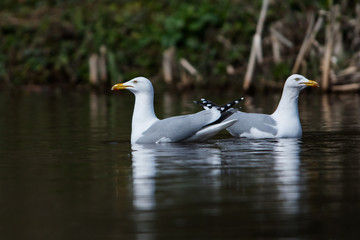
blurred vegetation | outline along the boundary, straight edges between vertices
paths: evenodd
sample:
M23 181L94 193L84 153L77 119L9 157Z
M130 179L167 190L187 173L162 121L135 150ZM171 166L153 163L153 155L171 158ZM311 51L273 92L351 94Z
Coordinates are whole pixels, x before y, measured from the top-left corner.
M46 84L53 83L76 84L89 83L89 58L92 53L98 53L101 46L106 46L109 71L112 81L129 78L140 75L151 77L156 76L161 77L162 52L172 46L176 46L176 58L185 58L190 62L205 76L224 84L227 77L226 69L228 65L235 66L237 79L242 79L249 55L251 43L261 6L261 1L221 0L202 0L194 1L182 0L160 1L138 0L115 0L109 1L81 0L2 0L0 4L0 83L5 84L23 84L27 83ZM289 1L273 1L268 11L266 24L287 17L297 28L290 29L300 37L291 39L300 46L307 24L301 24L299 16L310 10L326 9L329 1L291 0ZM270 73L277 77L282 77L290 72L293 59L272 67ZM272 50L264 48L264 52Z

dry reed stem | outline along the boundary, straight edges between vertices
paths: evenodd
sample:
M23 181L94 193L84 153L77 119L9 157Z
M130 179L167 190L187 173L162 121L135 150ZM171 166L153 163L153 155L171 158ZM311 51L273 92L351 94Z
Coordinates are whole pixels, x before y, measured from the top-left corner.
M170 47L163 52L163 60L162 64L163 68L163 75L165 83L169 85L172 84L174 76L175 64L175 47Z
M326 28L326 41L324 57L322 61L322 77L321 86L323 91L328 91L330 88L329 78L331 67L331 61L332 55L334 51L334 47L337 30L337 28L338 28L336 19L339 17L340 13L340 9L338 5L335 5L330 8L329 19Z
M331 90L336 92L353 91L360 91L360 83L351 83L349 84L335 85L331 87Z
M315 40L315 38L323 23L323 17L321 16L319 16L314 27L312 28L313 25L311 21L308 28L308 29L298 55L296 59L295 63L292 70L292 73L298 73L299 69L300 66L303 60L310 49L311 46Z
M102 83L106 83L108 79L107 74L106 58L107 50L105 46L103 44L100 48L100 55L98 64L99 70L100 79Z
M253 38L253 39L249 61L247 69L245 76L243 87L243 88L246 92L250 87L255 66L255 61L257 56L259 61L262 61L261 39L261 35L263 28L264 23L266 16L267 9L269 4L269 0L263 0L262 2L262 6L259 19L257 25L256 32Z
M184 58L181 58L180 61L180 65L182 70L181 73L181 85L184 86L188 86L193 84L193 79L195 78L197 82L203 81L201 76L195 67L191 65L189 61Z
M98 85L98 55L96 54L91 54L91 55L89 59L89 70L90 78L89 80L91 85L95 86Z

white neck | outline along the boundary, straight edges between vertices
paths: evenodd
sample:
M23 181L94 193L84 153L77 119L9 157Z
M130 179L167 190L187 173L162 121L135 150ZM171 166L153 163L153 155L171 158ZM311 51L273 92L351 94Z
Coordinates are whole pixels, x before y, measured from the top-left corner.
M289 88L284 88L279 104L276 110L272 115L275 117L277 117L281 115L284 116L284 115L297 117L297 119L299 115L298 110L298 104L299 90L294 88L288 87Z
M301 125L299 117L298 107L298 103L299 89L289 87L284 89L281 99L278 106L276 110L272 115L277 123L278 130L277 137L300 137L302 133Z
M149 92L145 93L136 93L135 96L135 102L132 120L132 125L131 142L134 143L139 139L144 131L151 126L154 122L158 120L158 119L155 114L154 110L153 99L153 92L147 93Z

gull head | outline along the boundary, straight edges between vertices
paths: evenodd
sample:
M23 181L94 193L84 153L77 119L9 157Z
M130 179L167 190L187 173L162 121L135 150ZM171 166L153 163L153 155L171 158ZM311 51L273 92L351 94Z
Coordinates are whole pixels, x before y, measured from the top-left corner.
M296 88L300 90L310 86L311 87L319 87L319 84L315 81L310 80L303 76L298 74L294 74L290 76L289 76L286 81L285 83L285 87Z
M115 84L111 89L112 91L116 91L126 89L134 93L134 94L139 93L153 93L153 87L151 81L144 77L136 77L124 83Z

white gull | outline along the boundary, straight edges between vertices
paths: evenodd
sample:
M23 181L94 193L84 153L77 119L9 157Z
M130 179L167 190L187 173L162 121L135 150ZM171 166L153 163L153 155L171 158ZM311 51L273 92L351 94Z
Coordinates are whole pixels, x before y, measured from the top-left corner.
M297 138L302 136L302 129L299 117L298 104L298 98L300 91L309 86L314 87L319 87L319 85L316 81L309 80L303 76L298 74L292 74L285 82L281 98L277 108L273 114L246 113L235 109L229 109L234 112L227 120L239 120L234 124L226 129L233 136L238 138L242 137L253 138ZM203 108L208 108L210 101L206 100L198 102L205 107Z
M132 92L135 96L135 102L132 120L131 143L133 144L138 143L142 144L151 143L178 142L193 142L204 141L215 135L222 130L228 128L237 121L236 119L228 120L226 119L233 113L227 110L230 108L220 108L222 107L208 109L192 114L177 116L164 119L158 119L155 114L153 102L154 96L154 92L152 84L147 78L142 77L138 77L124 83L117 84L112 87L112 91L126 89Z

